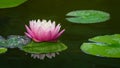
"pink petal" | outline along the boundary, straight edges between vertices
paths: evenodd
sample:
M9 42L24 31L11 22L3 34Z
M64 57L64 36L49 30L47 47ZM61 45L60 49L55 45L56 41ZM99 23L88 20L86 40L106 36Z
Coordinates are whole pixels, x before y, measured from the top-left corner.
M50 24L52 24L51 31L54 31L55 29L55 21L52 21L54 22Z
M29 24L30 27L33 32L34 27L34 23L33 22L35 21L30 21Z
M30 27L31 31L35 34L35 33L38 28L37 26L39 26L35 23L37 22L33 20L31 21L30 21L29 25L30 23Z
M29 35L33 36L31 37L35 37L35 36L28 26L26 24L25 27L26 27L28 34L29 32Z
M51 31L47 32L49 31L45 31L41 29L40 31L39 29L38 35L39 33L38 37L40 41L47 41L51 40Z
M56 33L57 35L59 31L61 26L60 25L59 23L54 30L52 32L52 38L56 36Z
M36 42L40 42L41 41L35 38L31 38Z
M41 40L43 40L45 33L45 31L41 28L37 31L37 35L36 33L38 39Z
M30 36L27 32L24 32L26 33L24 34L30 38L32 38L31 34Z
M59 33L60 28L61 28L60 24L58 24L55 29L56 34L58 31Z
M65 30L64 28L63 30L58 33L55 38L57 39Z
M44 39L46 41L50 41L51 39L51 31L47 32L46 33Z

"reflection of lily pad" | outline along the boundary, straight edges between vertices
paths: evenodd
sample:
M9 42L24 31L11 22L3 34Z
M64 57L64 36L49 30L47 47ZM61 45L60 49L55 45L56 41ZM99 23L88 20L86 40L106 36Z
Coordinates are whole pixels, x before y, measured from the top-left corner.
M110 35L100 36L94 37L90 39L88 39L92 42L90 43L83 43L80 48L81 48L82 51L88 54L99 56L106 57L120 58L120 34L116 34L114 35Z
M7 50L7 48L0 48L0 54L3 53L5 53Z
M42 53L48 53L59 52L67 49L67 45L66 47L63 43L59 42L42 42L40 43L32 42L27 45L22 47L22 50L29 53L39 53L37 54Z
M27 1L28 0L0 0L0 8L9 8L18 6L23 3Z
M76 23L80 23L84 24L95 23L103 22L109 19L110 17L109 13L103 12L104 11L90 10L77 10L79 11L74 11L70 12L67 14L65 15L68 16L72 16L68 18L66 18L66 19L71 22Z

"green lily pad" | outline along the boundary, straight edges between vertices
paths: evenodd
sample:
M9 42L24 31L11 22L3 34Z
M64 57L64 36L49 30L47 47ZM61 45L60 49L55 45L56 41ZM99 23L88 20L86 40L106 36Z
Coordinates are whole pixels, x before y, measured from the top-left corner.
M89 39L89 41L95 42L104 43L111 45L114 44L115 45L116 43L116 45L120 44L120 34L116 34L112 35L107 35L94 37Z
M120 58L120 34L115 34L113 35L109 35L101 36L97 36L90 39L88 40L91 42L87 43L83 43L80 48L81 48L82 51L88 54L95 55L95 56L108 57L116 58Z
M40 43L32 42L27 45L22 47L21 49L26 52L31 53L37 53L35 54L39 53L37 54L42 53L49 53L56 52L60 52L67 49L67 46L60 42L42 42Z
M69 21L75 23L89 24L92 23L98 23L106 21L110 19L110 14L106 12L94 10L76 10L78 11L73 11L66 14L66 16L70 16L71 17L65 18Z
M27 1L28 0L0 0L0 8L9 8L18 6Z
M7 50L7 48L0 48L0 54L5 53Z

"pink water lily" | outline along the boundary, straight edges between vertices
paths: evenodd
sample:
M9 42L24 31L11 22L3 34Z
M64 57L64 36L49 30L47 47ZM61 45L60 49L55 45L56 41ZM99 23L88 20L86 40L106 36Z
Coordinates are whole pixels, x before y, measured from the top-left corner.
M25 25L27 32L24 33L28 36L28 37L32 39L36 42L40 42L49 41L47 42L52 41L57 41L58 37L66 30L64 29L60 31L61 25L60 24L56 25L54 20L52 23L50 19L49 21L44 20L40 21L40 20L35 21L37 20L33 20L29 22L29 27L26 25Z

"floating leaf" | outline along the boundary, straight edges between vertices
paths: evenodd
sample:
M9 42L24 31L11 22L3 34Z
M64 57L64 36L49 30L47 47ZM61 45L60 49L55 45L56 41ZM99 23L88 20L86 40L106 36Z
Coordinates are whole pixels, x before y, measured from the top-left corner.
M67 49L67 45L66 47L63 43L59 42L42 42L40 43L32 42L27 45L22 47L22 50L29 53L33 53L38 54L43 53L47 53L60 52Z
M81 48L82 51L88 54L99 56L104 57L105 57L120 58L120 34L113 34L115 35L110 35L100 36L94 37L88 40L92 42L90 43L83 43L80 48Z
M113 35L107 35L94 37L89 39L89 41L95 42L104 43L111 45L112 44L116 44L116 45L120 44L120 34L115 34Z
M1 35L0 38L0 47L13 48L17 48L18 46L18 48L24 45L25 45L30 42L30 39L28 37L24 36L14 35L10 35L10 37L9 35L7 39L4 39Z
M107 57L120 58L120 47L112 47L105 45L107 46L101 46L103 45L102 43L100 47L100 45L93 43L83 43L81 47L82 51L88 54L90 54L103 57Z
M106 21L110 19L110 14L106 12L94 10L77 10L79 11L74 11L70 12L67 14L66 15L66 16L70 16L71 17L65 18L69 21L75 23L89 24L92 23L97 23Z
M7 50L7 48L0 48L0 54L5 53Z
M23 3L27 1L28 0L0 0L0 8L9 8L18 6Z

